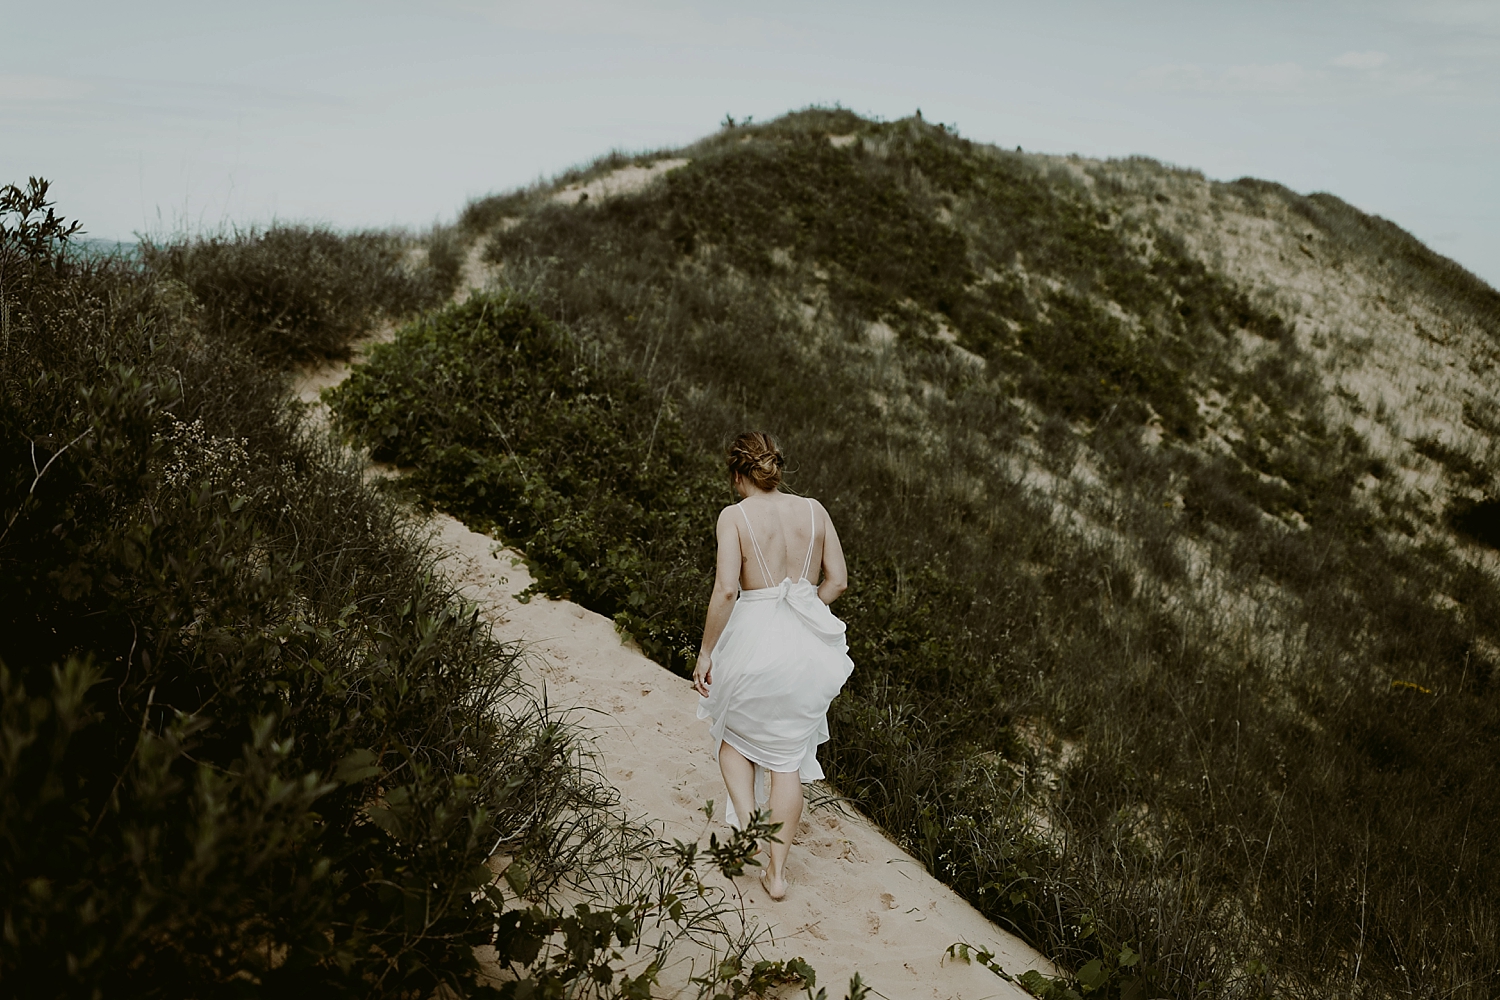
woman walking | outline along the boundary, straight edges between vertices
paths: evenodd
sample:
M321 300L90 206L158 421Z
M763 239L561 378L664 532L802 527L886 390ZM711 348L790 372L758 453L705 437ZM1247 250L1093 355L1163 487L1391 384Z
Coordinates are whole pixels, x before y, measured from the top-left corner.
M757 811L757 768L770 773L769 803L771 822L781 824L780 842L771 842L764 877L767 893L778 901L786 894L785 864L804 806L801 784L823 778L815 749L829 738L826 710L852 671L843 624L827 608L847 587L847 570L838 538L827 512L817 501L780 492L784 459L774 439L762 432L749 432L736 439L729 449L728 466L740 502L725 508L718 518L716 576L694 678L699 718L709 719L729 799L725 820L735 828Z

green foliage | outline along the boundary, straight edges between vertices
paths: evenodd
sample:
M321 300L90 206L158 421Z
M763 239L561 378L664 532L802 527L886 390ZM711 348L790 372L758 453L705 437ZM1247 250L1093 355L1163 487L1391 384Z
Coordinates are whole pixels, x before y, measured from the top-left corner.
M709 589L701 568L711 560L713 501L728 494L710 462L688 445L672 405L622 369L591 363L563 329L517 299L474 297L401 330L393 343L381 345L329 398L339 423L370 446L374 458L415 467L408 482L429 500L495 532L527 553L543 593L570 597L614 618L663 664L688 673Z
M1083 965L1074 976L1052 977L1033 969L1016 976L1009 973L995 959L995 955L986 948L972 946L966 943L955 943L948 948L947 955L965 963L977 962L1004 980L1020 987L1039 1000L1084 1000L1085 996L1099 999L1143 1000L1150 995L1150 986L1146 971L1141 968L1141 956L1125 944L1107 960L1095 958Z
M779 142L751 142L740 152L699 159L667 176L663 198L669 237L681 252L691 254L702 243L721 248L732 262L755 273L769 274L777 271L776 252L827 267L836 276L829 280L840 304L878 315L895 313L906 298L928 307L943 308L959 295L969 276L963 236L933 219L898 186L883 165L853 151L834 149L822 135L792 135Z
M399 317L440 303L451 294L460 273L456 256L440 238L426 268L414 269L406 262L412 241L397 235L373 231L343 235L324 227L277 225L263 232L254 230L206 238L185 238L166 243L143 242L141 250L146 267L159 278L180 282L190 293L207 335L231 340L274 364L346 355L349 343L382 316Z
M451 296L458 288L461 278L468 246L460 231L447 227L436 227L425 239L426 258L425 263L427 279L432 287L426 305L435 305Z
M1449 446L1436 437L1429 436L1414 442L1414 451L1439 463L1454 478L1471 486L1483 489L1491 484L1491 475L1482 463L1476 461L1470 456Z
M499 917L494 940L496 959L513 978L479 992L504 998L569 998L592 995L649 1000L673 935L663 936L652 950L655 955L633 976L627 971L629 959L639 957L646 935L669 927L690 937L712 927L713 910L694 905L718 894L703 883L698 867L707 859L725 879L742 875L745 865L753 865L758 843L774 836L780 825L768 823L768 814L759 812L723 845L714 837L705 857L696 842L675 841L639 891L613 907L578 902L565 912L542 906L508 910ZM716 990L715 999L763 995L771 986L799 982L814 985L817 973L804 960L757 960L747 970L744 962L753 942L742 941L705 976L693 979L704 997ZM506 875L518 891L523 891L512 865ZM714 807L711 800L702 811L711 818Z
M81 231L81 223L68 221L56 215L53 204L47 197L50 185L46 179L31 177L25 189L11 183L0 188L0 365L6 365L11 352L12 311L26 307L40 271L45 286L58 271L67 267L63 252L71 238Z
M54 203L47 199L50 183L44 179L31 177L25 189L11 183L0 187L0 220L10 216L10 222L0 221L0 259L7 263L22 259L31 262L47 263L56 258L60 244L66 243L82 229L81 222L70 222L55 215Z

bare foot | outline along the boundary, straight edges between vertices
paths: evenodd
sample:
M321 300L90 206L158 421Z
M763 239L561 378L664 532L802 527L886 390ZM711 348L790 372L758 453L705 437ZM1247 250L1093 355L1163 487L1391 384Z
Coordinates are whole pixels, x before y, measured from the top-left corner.
M780 901L785 898L788 886L784 878L778 873L773 873L768 870L762 874L762 882L767 893L773 901Z

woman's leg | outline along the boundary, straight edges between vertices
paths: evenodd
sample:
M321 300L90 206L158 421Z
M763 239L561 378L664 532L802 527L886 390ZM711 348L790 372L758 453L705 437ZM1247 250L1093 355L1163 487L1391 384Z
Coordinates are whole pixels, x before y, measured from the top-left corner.
M722 775L732 803L742 825L750 821L756 809L754 794L754 765L738 751L726 742L721 741L719 760Z
M774 899L780 900L786 894L785 865L792 842L798 830L804 802L803 790L799 772L771 772L770 807L772 822L782 824L778 837L779 841L770 843L766 880L767 893Z

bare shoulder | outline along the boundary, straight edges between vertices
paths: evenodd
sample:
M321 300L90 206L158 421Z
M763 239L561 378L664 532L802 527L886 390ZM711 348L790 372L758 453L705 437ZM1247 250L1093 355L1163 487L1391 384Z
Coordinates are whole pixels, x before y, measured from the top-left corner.
M721 528L733 518L737 509L736 505L731 504L724 507L718 516L717 523Z

